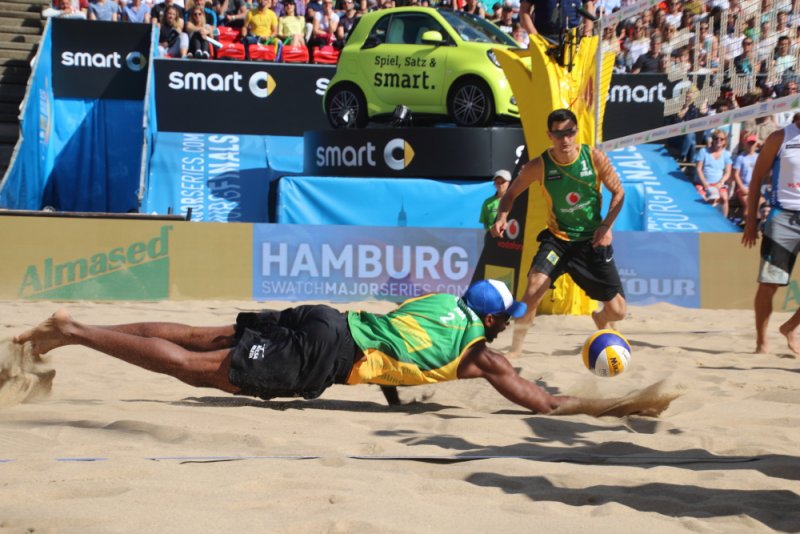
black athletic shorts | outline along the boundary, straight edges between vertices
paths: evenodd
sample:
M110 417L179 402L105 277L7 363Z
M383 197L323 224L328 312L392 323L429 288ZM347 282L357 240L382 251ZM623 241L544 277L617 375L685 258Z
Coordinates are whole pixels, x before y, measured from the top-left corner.
M541 244L533 260L532 268L550 277L553 283L564 273L568 273L576 283L580 287L585 291L590 298L604 302L611 300L618 294L624 295L621 280L613 258L613 246L593 248L591 240L574 242L566 241L557 238L547 229L538 234L537 239Z
M240 394L260 397L264 399L301 396L310 399L320 396L324 390L334 383L345 384L353 365L356 347L349 330L346 314L324 305L307 305L276 311L268 310L256 313L239 313L236 323L236 344L231 353L230 382L241 389Z

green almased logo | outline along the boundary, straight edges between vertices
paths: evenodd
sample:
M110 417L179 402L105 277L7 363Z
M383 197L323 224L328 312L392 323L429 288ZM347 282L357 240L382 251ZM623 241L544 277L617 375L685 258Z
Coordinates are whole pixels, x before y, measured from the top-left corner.
M106 252L99 252L87 257L56 263L52 257L44 259L40 265L34 264L27 266L18 294L21 299L45 299L142 300L163 299L169 297L169 261L168 238L172 225L161 227L159 234L148 241L134 242L126 246L116 247Z

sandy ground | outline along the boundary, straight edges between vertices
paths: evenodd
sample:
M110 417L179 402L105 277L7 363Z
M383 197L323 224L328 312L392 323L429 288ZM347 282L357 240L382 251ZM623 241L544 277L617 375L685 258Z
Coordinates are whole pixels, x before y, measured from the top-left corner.
M589 317L540 316L529 336L523 356L513 361L523 376L556 393L603 397L619 396L663 379L679 396L660 417L534 416L502 398L485 381L465 381L402 390L403 399L421 401L390 409L376 386L334 386L317 400L262 401L188 386L81 347L61 347L41 361L31 358L11 362L7 338L38 323L64 303L0 301L0 425L0 532L138 532L413 533L424 532L728 532L800 531L800 361L790 356L776 328L787 316L776 313L771 326L771 355L755 355L752 312L683 309L665 305L630 309L628 318L617 326L633 343L632 367L617 378L594 377L580 363L580 347L593 328ZM231 323L236 312L260 307L250 302L78 303L66 303L76 319L96 325L159 319L207 326ZM387 312L390 303L364 303L348 307ZM507 349L512 335L507 331L493 345ZM33 395L53 380L48 395Z

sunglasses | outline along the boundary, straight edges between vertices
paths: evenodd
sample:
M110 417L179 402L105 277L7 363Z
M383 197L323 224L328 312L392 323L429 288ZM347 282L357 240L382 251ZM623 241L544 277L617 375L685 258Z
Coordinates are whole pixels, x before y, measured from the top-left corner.
M712 140L719 141L726 141L726 138L724 137L713 137Z
M550 130L549 133L553 136L557 138L562 139L569 137L574 137L577 133L577 128L571 128L573 129L561 130Z

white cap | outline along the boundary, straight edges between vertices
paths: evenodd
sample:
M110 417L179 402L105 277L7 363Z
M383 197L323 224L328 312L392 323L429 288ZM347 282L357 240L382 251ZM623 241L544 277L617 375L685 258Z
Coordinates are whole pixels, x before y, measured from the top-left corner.
M504 169L500 169L495 172L493 178L501 178L506 181L510 182L512 178L510 173L509 171Z

